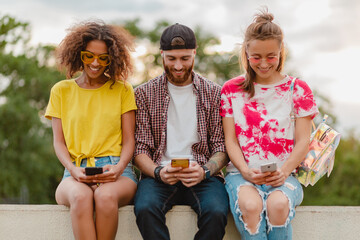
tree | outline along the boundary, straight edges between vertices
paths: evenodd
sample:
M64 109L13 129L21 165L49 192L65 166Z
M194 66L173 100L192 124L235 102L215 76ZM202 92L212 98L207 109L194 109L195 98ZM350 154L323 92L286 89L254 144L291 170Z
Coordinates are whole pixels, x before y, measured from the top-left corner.
M66 77L52 65L54 46L43 46L31 47L27 44L30 37L30 29L28 23L20 22L6 14L0 18L0 167L0 203L8 202L25 203L54 203L54 194L56 187L61 180L63 168L57 159L52 146L52 133L49 121L44 120L43 116L48 100L51 87L58 81ZM350 133L348 137L343 137L336 153L335 166L330 178L323 177L315 186L306 188L303 205L360 205L360 180L357 176L360 171L360 141L358 137ZM217 53L210 49L220 41L213 35L203 32L200 27L196 27L195 32L198 42L195 70L221 85L228 79L240 74L237 58L230 53ZM148 31L141 28L139 19L126 21L124 25L133 35L137 37L136 42L145 46L146 50L138 59L144 66L144 71L140 71L135 75L134 79L137 84L148 80L163 72L159 46L159 39L164 28L170 24L166 21L158 21L152 30ZM329 114L331 118L329 122L333 127L336 122L336 115L331 110L331 102L317 93L316 97L321 112Z
M55 68L48 66L53 48L40 46L32 48L27 45L30 36L28 24L18 21L10 16L6 15L0 19L0 74L2 86L0 90L0 163L2 167L0 171L0 202L8 202L37 203L54 202L54 195L55 187L61 178L61 169L59 162L56 158L51 143L52 136L50 127L41 117L48 100L50 88L58 80L64 78ZM19 54L14 53L16 49L22 49Z

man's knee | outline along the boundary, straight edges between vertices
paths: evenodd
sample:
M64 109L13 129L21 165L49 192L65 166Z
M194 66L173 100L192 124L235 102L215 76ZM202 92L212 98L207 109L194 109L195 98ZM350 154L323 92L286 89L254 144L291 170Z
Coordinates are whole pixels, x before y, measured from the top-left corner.
M134 203L134 210L136 215L139 213L144 213L153 211L156 209L160 209L159 203L156 202L153 198L149 197L144 197L146 198L138 198Z
M202 214L206 215L210 217L215 220L219 219L227 219L228 214L229 210L229 206L228 203L223 203L225 204L210 204L205 207L205 205L202 210Z

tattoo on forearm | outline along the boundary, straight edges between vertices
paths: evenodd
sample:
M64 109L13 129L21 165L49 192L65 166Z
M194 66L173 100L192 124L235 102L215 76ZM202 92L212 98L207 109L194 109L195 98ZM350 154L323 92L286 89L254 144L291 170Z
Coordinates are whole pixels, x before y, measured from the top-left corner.
M220 171L229 161L229 159L226 153L222 152L218 152L214 154L205 165L210 171L211 175L212 175Z

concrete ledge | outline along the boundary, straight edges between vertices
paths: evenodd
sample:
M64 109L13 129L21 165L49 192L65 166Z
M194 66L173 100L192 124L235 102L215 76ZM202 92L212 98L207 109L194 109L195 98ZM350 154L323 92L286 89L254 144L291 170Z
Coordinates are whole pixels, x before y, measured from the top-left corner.
M55 239L53 240L73 239L69 210L66 206L52 205L0 205L0 239L5 240L23 240L30 239L44 240ZM336 240L343 239L351 240L359 239L360 233L360 207L349 207L333 206L329 207L319 206L302 206L297 208L296 216L292 222L294 235L293 240L312 239ZM167 213L167 222L172 240L183 240L192 239L197 229L197 215L187 206L175 206L172 210ZM126 206L119 209L119 220L118 231L116 239L133 240L140 240L141 236L137 228L133 211L133 206ZM232 216L229 215L226 233L224 240L229 240L240 239L240 236L236 230Z

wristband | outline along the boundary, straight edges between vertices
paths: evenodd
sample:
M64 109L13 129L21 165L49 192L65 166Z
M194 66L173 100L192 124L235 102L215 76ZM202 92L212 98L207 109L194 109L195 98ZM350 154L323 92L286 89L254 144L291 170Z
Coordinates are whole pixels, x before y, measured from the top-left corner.
M164 166L157 166L154 171L155 180L157 180L159 182L163 183L163 182L160 176L160 172L163 167Z
M200 166L204 169L205 177L204 179L209 179L211 175L210 170L204 165Z

